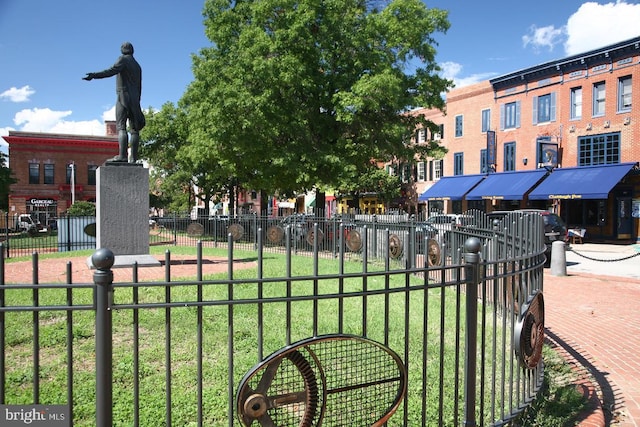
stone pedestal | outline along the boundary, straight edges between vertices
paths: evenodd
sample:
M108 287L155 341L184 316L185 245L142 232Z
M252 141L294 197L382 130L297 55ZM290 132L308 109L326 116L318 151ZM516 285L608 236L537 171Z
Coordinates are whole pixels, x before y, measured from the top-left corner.
M138 164L108 162L97 169L97 220L96 249L108 248L115 254L115 260L114 267L132 265L135 261L139 265L159 265L159 261L149 254L149 174L147 169Z

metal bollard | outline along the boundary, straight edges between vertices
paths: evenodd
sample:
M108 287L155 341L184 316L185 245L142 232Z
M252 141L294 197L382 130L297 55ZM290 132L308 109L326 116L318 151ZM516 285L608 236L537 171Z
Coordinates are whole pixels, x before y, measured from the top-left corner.
M91 257L93 265L98 269L94 272L94 296L96 315L95 337L96 343L96 427L112 427L112 421L112 316L111 307L113 295L113 273L111 269L115 260L113 252L105 248L100 248Z
M552 275L557 276L567 276L566 261L566 246L564 241L554 241L552 244L551 256L550 265L550 271Z
M464 243L465 276L466 288L466 319L465 342L465 391L464 426L473 427L477 426L475 410L476 410L476 383L477 361L476 355L477 347L477 319L479 272L480 255L479 253L482 245L479 239L470 236Z

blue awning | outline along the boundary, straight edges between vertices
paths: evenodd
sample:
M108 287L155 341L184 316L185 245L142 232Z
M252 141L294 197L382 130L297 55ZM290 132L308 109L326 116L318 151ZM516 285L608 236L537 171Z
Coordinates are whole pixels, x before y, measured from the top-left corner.
M443 177L423 193L419 197L419 201L448 200L461 200L467 192L480 182L486 175L482 174L483 175L463 175Z
M544 169L535 169L537 170L508 172L489 174L487 178L466 195L467 200L497 199L514 200L522 200L525 194L541 180L543 179L548 172Z
M529 199L606 199L611 190L635 165L635 163L621 163L621 164L555 169L543 182L530 193Z

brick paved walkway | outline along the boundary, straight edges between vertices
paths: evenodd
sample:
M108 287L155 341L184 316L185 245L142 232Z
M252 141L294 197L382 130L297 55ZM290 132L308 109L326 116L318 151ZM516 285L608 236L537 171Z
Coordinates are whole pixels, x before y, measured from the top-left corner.
M625 427L640 427L640 309L640 280L580 273L560 277L551 275L547 269L544 276L545 322L549 336L557 342L582 365L590 371L601 398L606 425Z

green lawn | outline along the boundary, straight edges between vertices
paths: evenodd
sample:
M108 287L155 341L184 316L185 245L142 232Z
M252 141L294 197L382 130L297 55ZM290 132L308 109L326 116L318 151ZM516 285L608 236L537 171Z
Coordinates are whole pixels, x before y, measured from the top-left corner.
M365 285L359 278L350 278L349 274L363 271L360 262L344 262L345 279L266 283L260 290L254 279L257 275L255 268L234 272L234 279L248 282L232 286L213 283L202 286L203 300L212 304L202 308L204 425L228 425L228 346L232 344L234 361L233 388L237 387L242 377L258 360L256 349L260 324L265 356L289 343L312 336L340 332L361 335L366 327L367 338L386 343L408 362L409 386L406 402L410 416L408 425L419 425L423 408L429 425L436 422L441 400L443 407L442 425L454 425L455 379L461 384L463 376L464 351L456 352L457 347L464 347L464 316L456 322L455 310L458 305L464 314L464 298L453 289L437 288L425 290L423 278L407 275L369 277ZM166 349L166 309L160 308L139 309L140 403L140 426L163 425L165 407ZM185 306L171 309L170 322L172 424L178 426L195 425L197 372L196 357L198 308ZM6 314L6 402L10 404L33 403L33 329L29 326L34 314L26 312ZM94 312L78 310L73 318L74 426L92 426L95 420ZM44 311L39 314L40 334L40 403L58 404L66 402L66 312ZM131 379L134 363L132 309L118 309L113 312L114 381L114 425L130 425L133 418L133 383ZM320 260L316 267L309 258L295 256L290 266L293 276L311 275L316 268L320 274L336 274L339 270L338 260ZM283 255L265 254L263 277L281 277L288 266ZM139 289L139 302L144 303L163 303L168 295L163 286L144 286ZM185 284L171 288L171 302L189 302L197 300L198 284ZM5 291L5 305L29 305L33 299L32 290ZM41 290L38 295L40 305L63 304L67 296L65 290ZM275 299L289 295L302 297L314 293L320 295L345 295L315 302L300 300L288 304ZM250 300L258 296L259 291L266 300L260 307L256 304L237 304L231 312L226 304L212 305L228 299L231 293L235 301ZM93 296L88 288L73 291L74 305L91 304ZM131 289L117 288L115 294L115 304L128 304L132 299ZM194 254L194 248L172 247L152 247L151 253L161 254L168 249L173 253ZM366 287L368 291L398 289L404 291L389 295L350 296ZM226 256L226 249L204 248L204 256ZM255 252L234 252L236 258L256 258ZM503 363L499 353L485 362L490 366L492 362ZM401 417L394 416L388 425L402 425ZM233 341L229 340L229 318L233 319ZM370 264L368 271L382 270L382 265ZM204 278L209 281L226 278L221 275ZM441 396L439 385L443 379L446 383ZM502 374L498 371L496 381L502 383ZM485 394L485 406L491 404ZM422 389L424 374L427 387ZM457 398L461 399L462 385Z

